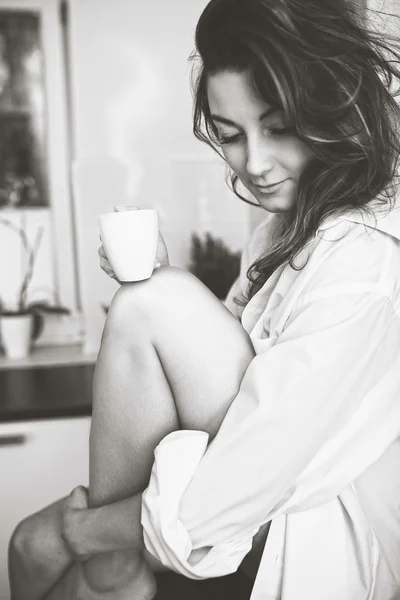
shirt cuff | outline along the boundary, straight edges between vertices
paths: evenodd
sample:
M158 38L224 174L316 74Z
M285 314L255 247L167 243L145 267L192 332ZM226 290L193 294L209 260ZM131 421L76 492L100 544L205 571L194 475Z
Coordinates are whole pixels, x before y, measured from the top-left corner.
M209 548L198 562L195 562L193 552L198 548L193 548L189 530L179 518L181 499L207 449L209 435L205 432L180 430L172 433L165 437L155 450L155 458L148 487L143 493L141 521L146 549L166 567L191 579L205 579L227 575L236 571L246 554L251 550L253 537L258 529L254 531L250 537L225 541ZM201 548L208 547L206 539ZM198 510L202 510L200 501Z

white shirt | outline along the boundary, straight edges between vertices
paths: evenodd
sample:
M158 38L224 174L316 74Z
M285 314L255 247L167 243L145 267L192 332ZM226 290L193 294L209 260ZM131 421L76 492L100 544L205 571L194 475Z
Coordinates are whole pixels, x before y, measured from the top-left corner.
M208 447L207 433L196 431L180 431L169 434L157 447L149 485L143 496L142 519L146 548L167 567L194 579L214 577L234 572L251 548L252 538L263 523L272 522L250 600L394 600L400 598L400 207L385 217L376 209L377 222L354 211L324 222L297 262L306 266L298 271L286 265L279 268L244 308L241 323L250 336L256 353L216 437ZM241 276L233 291L247 285L246 269L260 255L275 217L271 216L257 229L243 257ZM191 552L207 546L209 550L197 564Z

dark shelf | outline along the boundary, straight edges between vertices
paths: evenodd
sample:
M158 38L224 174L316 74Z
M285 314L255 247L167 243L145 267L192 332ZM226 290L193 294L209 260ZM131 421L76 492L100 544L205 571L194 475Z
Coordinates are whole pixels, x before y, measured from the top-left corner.
M0 106L0 116L4 116L3 115L7 117L12 116L23 116L29 118L33 118L34 114L32 110L33 109L25 108L1 108Z
M92 383L95 365L91 364L52 366L4 370L0 370L0 422L70 417L91 415L92 397Z

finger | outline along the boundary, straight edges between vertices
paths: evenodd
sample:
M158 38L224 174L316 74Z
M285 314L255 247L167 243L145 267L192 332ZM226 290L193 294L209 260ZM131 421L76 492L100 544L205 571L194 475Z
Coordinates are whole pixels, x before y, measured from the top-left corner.
M88 507L88 494L86 488L83 486L79 486L74 488L70 494L70 504L76 508L81 508L83 509Z
M107 258L100 257L100 267L104 270L112 270L112 268Z
M82 485L80 485L76 487L79 491L79 493L84 500L88 503L89 499L89 490L86 486Z
M113 270L110 267L108 263L104 264L105 263L101 264L100 262L100 266L101 268L109 277L114 278L115 278L115 274Z
M115 279L116 277L115 273L111 270L109 269L103 268L103 270L106 274L107 275L111 278Z
M70 496L75 498L76 499L82 498L85 499L88 497L88 491L86 487L82 485L78 485L71 491Z
M105 267L101 267L102 269L109 277L114 279L118 281L116 275L112 269Z
M119 212L136 210L140 210L140 208L136 206L132 205L116 205L113 207L115 212Z

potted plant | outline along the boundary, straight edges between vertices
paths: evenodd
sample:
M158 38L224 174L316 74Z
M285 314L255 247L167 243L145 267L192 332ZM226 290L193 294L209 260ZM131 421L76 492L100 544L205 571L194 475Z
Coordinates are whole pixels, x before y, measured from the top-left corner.
M189 271L204 283L219 299L224 300L232 284L239 275L241 252L234 252L229 249L222 239L215 238L207 231L203 240L195 232L191 237L191 245Z
M31 246L24 230L7 219L0 217L0 224L13 230L19 236L27 254L27 265L25 274L18 292L16 305L12 307L6 307L0 300L0 337L6 356L12 359L24 358L28 355L33 341L37 339L43 329L44 323L44 314L49 313L63 315L70 314L69 309L59 305L52 305L45 301L32 302L28 300L28 290L34 271L37 254L44 230L43 226L39 228L34 241Z

